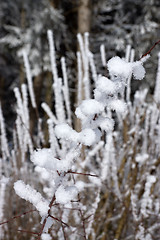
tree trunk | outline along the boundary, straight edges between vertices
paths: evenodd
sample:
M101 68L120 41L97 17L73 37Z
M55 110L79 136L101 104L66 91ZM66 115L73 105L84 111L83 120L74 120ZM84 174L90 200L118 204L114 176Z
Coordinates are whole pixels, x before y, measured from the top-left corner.
M78 20L77 18L78 22L78 33L84 34L86 32L90 32L91 13L91 0L81 0L80 3L80 5L78 9ZM76 118L75 121L75 129L78 131L82 130L81 129L81 124L80 120ZM82 85L82 92L81 94L83 99L85 95L84 93L84 89ZM76 101L77 103L77 100Z
M79 5L78 12L78 33L82 33L82 34L86 32L89 32L90 30L91 14L91 0L81 0L80 7Z

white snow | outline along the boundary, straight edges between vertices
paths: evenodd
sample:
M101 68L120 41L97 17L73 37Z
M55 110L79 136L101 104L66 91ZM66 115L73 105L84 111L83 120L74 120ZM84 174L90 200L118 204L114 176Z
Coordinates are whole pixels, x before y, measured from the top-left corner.
M135 157L136 162L140 164L140 165L144 164L149 157L149 155L145 153L143 154L137 154L136 159Z
M88 128L87 130L87 128L83 130L81 131L83 132L79 133L79 141L85 145L88 146L90 146L96 142L96 136L95 131L92 131L94 130Z
M84 190L85 186L85 183L84 182L79 180L79 181L76 182L75 185L79 192L83 190Z
M42 167L50 168L50 166L52 170L53 168L54 163L58 160L57 159L53 157L51 149L43 148L44 149L39 149L35 150L32 156L31 155L31 160L34 164L39 166Z
M99 127L103 130L107 132L110 131L112 131L114 126L114 120L109 118L104 118L100 119Z
M66 204L70 202L71 200L75 200L76 197L78 193L78 189L74 186L70 186L65 188L62 184L57 190L55 194L56 198L56 202L62 204Z
M153 175L148 175L146 180L145 189L142 200L141 201L141 211L140 211L143 216L146 217L148 216L147 210L152 209L152 206L153 202L150 196L151 186L152 188L153 183L157 182L156 181L156 177Z
M143 62L147 60L142 60L131 63L132 62L127 62L123 59L117 56L110 59L107 64L109 72L110 75L112 80L116 80L124 78L123 79L125 80L130 77L130 76L133 72L134 78L138 80L142 80L144 78L145 74L145 70L143 66Z
M35 172L37 172L45 182L46 181L48 180L52 178L50 177L53 177L51 173L44 168L42 167L36 166L35 168Z
M44 169L43 178L47 174L46 169L50 171L59 171L59 172L63 171L68 171L71 167L73 163L73 160L75 160L79 154L79 152L75 150L77 149L72 150L72 149L66 154L65 158L61 159L55 158L52 153L52 151L51 149L47 149L43 148L44 149L41 149L34 151L33 156L32 154L31 160L34 164Z
M72 141L77 143L81 143L85 145L90 146L96 141L96 137L95 133L92 129L88 128L86 128L80 132L79 133L74 130L67 124L60 124L55 127L55 132L57 137L63 139Z
M93 115L101 113L104 109L103 105L99 102L94 99L90 99L88 100L84 100L80 106L76 109L75 113L77 117L83 120L86 117L90 115Z
M112 58L108 61L108 63L107 64L109 73L112 79L112 77L121 77L125 79L127 79L130 75L132 72L132 67L131 63L129 63L117 56L116 56Z
M108 106L109 108L116 111L116 112L120 113L124 113L126 110L126 106L125 102L121 101L123 100L116 99L112 101L108 104Z
M44 240L52 240L52 238L48 233L44 233L41 235L41 239Z
M59 138L69 140L75 142L77 142L78 138L78 133L74 130L67 124L59 124L57 125L56 125L55 129L55 133L58 139Z
M142 80L144 77L146 72L143 66L142 67L142 63L139 61L135 61L137 62L132 63L133 69L133 74L134 78L138 80Z
M17 195L23 199L32 203L39 212L41 216L46 216L48 212L49 208L49 205L47 201L43 198L41 194L34 189L29 185L28 184L26 185L22 180L18 180L18 181L14 183L14 189Z
M100 76L99 75L96 85L96 89L101 92L103 93L110 94L114 94L116 90L115 83L107 78L108 77Z

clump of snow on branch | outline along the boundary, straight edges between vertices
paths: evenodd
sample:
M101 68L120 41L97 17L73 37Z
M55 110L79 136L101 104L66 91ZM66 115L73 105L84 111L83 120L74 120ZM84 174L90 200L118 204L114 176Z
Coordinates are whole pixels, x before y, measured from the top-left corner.
M81 105L77 108L75 113L77 117L81 119L82 120L91 115L93 115L101 113L104 109L103 105L99 102L94 99L90 99L88 100L84 100Z
M62 184L57 190L55 194L56 198L56 202L62 204L66 204L70 202L72 200L76 200L77 195L78 193L78 189L74 186L69 186L65 188L64 187Z
M112 94L116 92L116 87L113 81L109 80L108 78L103 76L99 76L99 77L96 83L96 89L103 93L108 94Z
M32 156L31 160L35 165L46 169L49 170L63 172L67 171L71 169L73 164L73 161L78 157L79 153L76 149L72 150L72 149L67 153L64 159L59 159L53 156L53 153L51 149L47 149L43 148L44 149L35 150Z
M46 216L48 212L49 208L49 204L48 201L45 200L39 192L38 192L29 185L28 184L26 185L22 180L18 180L18 181L14 183L14 189L17 195L33 204L35 207L39 212L41 216Z
M128 62L124 59L121 59L121 58L117 56L110 59L107 64L110 75L112 80L126 79L133 73L134 78L138 80L142 80L144 78L145 74L145 70L143 66L143 62L147 60L148 57L147 55L147 58L143 58L143 60L141 60L134 62Z
M48 234L47 233L43 233L41 236L41 239L44 240L52 240L51 236Z

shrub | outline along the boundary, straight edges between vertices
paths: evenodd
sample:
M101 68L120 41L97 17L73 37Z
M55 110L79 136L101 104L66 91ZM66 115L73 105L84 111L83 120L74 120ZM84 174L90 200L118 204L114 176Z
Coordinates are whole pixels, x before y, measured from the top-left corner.
M145 77L144 63L148 58L148 54L143 56L140 60L134 62L129 47L126 59L122 59L117 56L108 61L107 68L109 73L108 77L97 74L93 54L89 51L88 33L85 34L84 39L78 34L80 50L77 54L77 74L78 82L76 116L82 122L74 121L74 114L71 110L67 73L65 59L61 59L63 79L59 78L56 63L53 35L49 29L48 33L55 105L54 113L46 103L42 103L42 107L49 117L47 121L49 140L45 139L44 121L40 116L35 98L32 80L32 74L27 56L24 51L23 55L28 85L22 84L21 90L15 87L14 91L17 101L17 117L13 131L13 147L8 147L2 111L0 107L1 147L2 152L1 165L1 207L1 218L3 219L1 231L2 239L25 239L41 239L45 240L56 239L158 239L159 233L159 182L159 170L160 152L158 139L160 138L160 124L159 103L160 99L158 94L159 84L159 67L158 71L155 91L152 102L147 101L147 89L139 90L135 93L133 102L130 101L130 83L132 76L139 81ZM35 111L36 123L35 133L31 133L31 122L29 110L28 92L32 107ZM13 198L9 197L9 189L13 189L13 185L18 198L12 190ZM19 198L24 199L30 203L25 202ZM25 215L28 219L24 220Z

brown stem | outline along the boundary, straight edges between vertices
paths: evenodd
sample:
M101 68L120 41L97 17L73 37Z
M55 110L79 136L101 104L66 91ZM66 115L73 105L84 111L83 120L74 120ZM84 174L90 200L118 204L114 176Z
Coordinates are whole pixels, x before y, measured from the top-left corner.
M151 52L155 47L159 42L160 44L160 40L156 42L150 49L147 53L143 54L139 60L140 60L144 57L151 53Z
M80 217L81 215L82 225L84 235L83 236L85 240L87 240L86 233L85 220L84 215L81 209L79 209ZM78 193L78 200L80 203L80 196Z
M39 233L33 232L26 230L16 230L19 232L24 232L35 235L39 235Z
M56 197L55 199L55 195L54 194L50 202L49 206L48 215L44 218L40 232L39 232L37 240L40 240L42 234L46 224L47 220L50 215L51 209L52 206L54 201L55 201Z
M64 226L61 222L61 225L63 233L64 240L68 240L67 239L65 231Z
M79 210L82 221L82 224L84 235L83 235L85 240L87 240L86 234L85 221L82 210L81 209Z
M99 176L92 174L82 173L69 171L67 173L77 174L87 176L95 177L99 177Z
M70 226L61 220L57 218L52 216L53 215L49 215L49 217L53 218L55 220L60 222L66 226L68 227Z
M11 218L4 222L1 222L0 225L2 225L6 223L8 223L13 220L17 218L19 218L29 213L36 211L37 210L31 210L26 212L25 212L20 215L15 216Z

